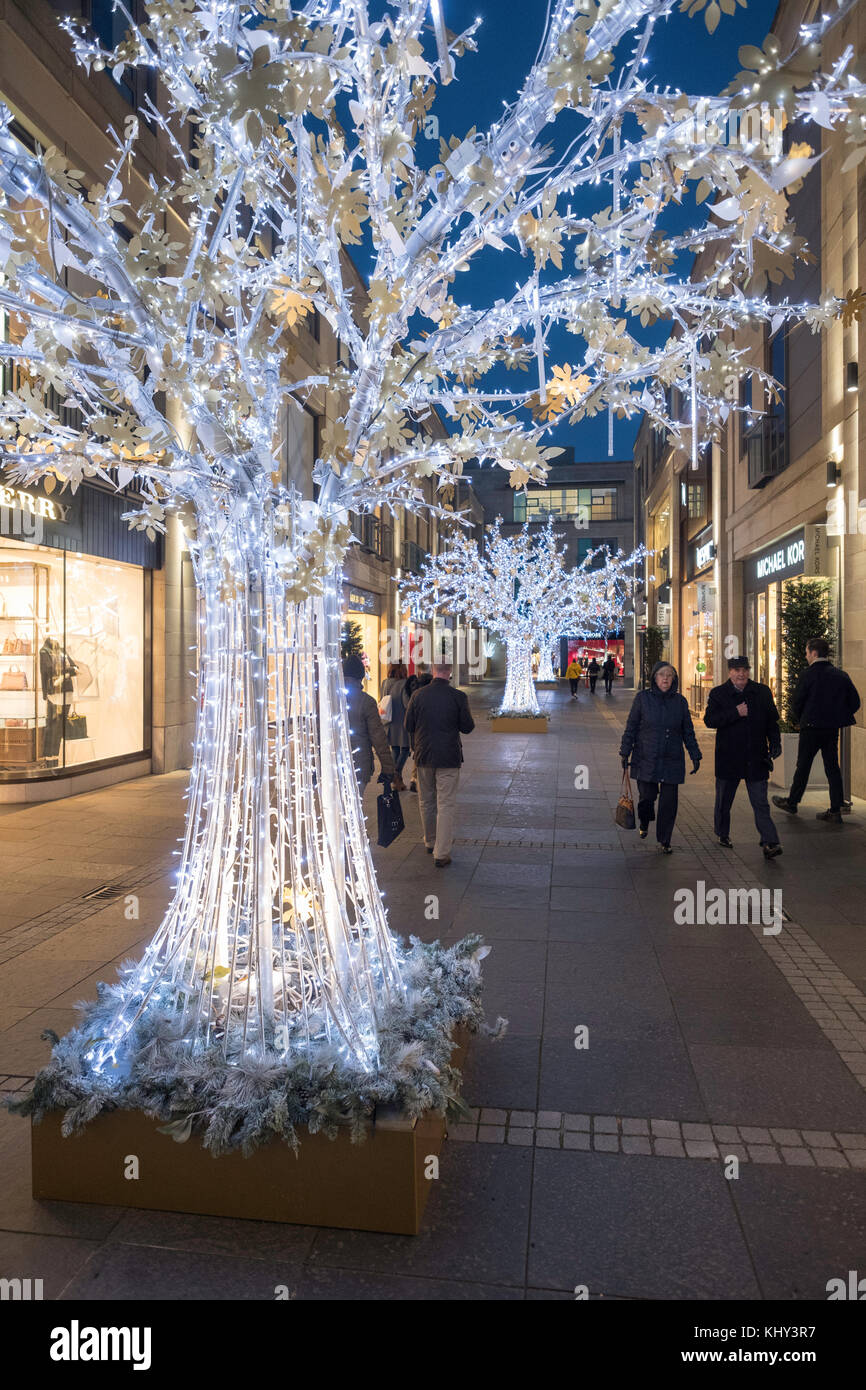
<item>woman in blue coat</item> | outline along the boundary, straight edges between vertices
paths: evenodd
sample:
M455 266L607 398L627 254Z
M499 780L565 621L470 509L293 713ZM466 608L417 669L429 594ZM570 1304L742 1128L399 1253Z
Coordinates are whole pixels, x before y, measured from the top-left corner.
M639 796L637 815L640 837L646 838L649 823L655 818L655 803L658 798L657 839L662 852L672 853L670 842L678 808L678 786L685 781L685 750L693 762L692 773L698 772L701 756L687 702L678 692L678 675L671 663L657 662L653 669L649 689L638 692L630 710L620 749L623 770L631 763L631 775L637 780Z

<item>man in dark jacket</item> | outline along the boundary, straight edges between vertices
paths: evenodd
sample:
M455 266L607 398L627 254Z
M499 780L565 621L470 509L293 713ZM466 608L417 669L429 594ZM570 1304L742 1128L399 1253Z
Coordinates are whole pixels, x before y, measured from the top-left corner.
M829 786L830 808L815 817L826 822L842 824L841 810L844 796L838 753L839 729L854 724L856 711L860 708L860 697L850 677L830 662L830 645L824 638L812 638L806 644L807 667L799 678L792 701L794 718L799 727L798 758L793 782L787 798L774 796L773 803L790 814L795 814L806 788L816 752L821 752Z
M733 847L729 837L731 809L740 781L745 780L748 793L765 858L773 858L782 853L777 831L770 814L767 787L773 759L782 755L778 712L769 687L751 680L749 663L745 655L728 659L729 680L711 690L704 718L706 726L717 731L715 753L716 795L714 817L715 832L722 846Z
M450 686L452 667L446 663L433 666L433 678L429 684L418 688L412 696L406 711L405 722L412 744L416 770L421 818L427 852L433 854L436 867L444 867L450 863L460 766L463 760L461 734L469 734L475 728L466 694Z
M374 771L373 749L380 760L382 774L389 779L395 777L395 765L385 728L380 717L376 701L361 687L365 676L365 669L360 657L354 656L343 660L343 671L354 762L362 795Z

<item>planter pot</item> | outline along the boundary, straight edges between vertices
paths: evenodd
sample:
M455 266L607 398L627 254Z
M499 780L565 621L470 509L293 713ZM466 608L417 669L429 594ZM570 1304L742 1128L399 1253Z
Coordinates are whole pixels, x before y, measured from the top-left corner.
M548 729L548 720L543 716L494 716L491 720L491 727L494 732L511 733L546 733Z
M332 1141L322 1134L302 1132L297 1152L277 1138L245 1157L236 1151L214 1158L195 1134L182 1144L159 1132L161 1121L128 1109L98 1115L82 1132L66 1139L61 1135L62 1111L53 1111L32 1128L32 1191L35 1198L401 1234L418 1234L431 1183L429 1160L440 1152L445 1133L445 1119L431 1114L412 1122L399 1114L379 1111L363 1143L351 1143L348 1127ZM125 1177L131 1155L138 1159L138 1178ZM461 1066L465 1046L458 1040L452 1062Z
M785 731L781 735L782 747L782 758L776 760L770 782L789 791L796 767L799 734ZM819 753L814 759L806 791L827 789L828 785L821 757Z

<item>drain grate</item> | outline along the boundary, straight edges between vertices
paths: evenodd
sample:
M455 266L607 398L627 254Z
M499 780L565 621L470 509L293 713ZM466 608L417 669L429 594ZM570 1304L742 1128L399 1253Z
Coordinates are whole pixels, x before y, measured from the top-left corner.
M82 901L103 901L115 899L126 894L128 890L126 887L119 887L111 885L104 885L84 895Z

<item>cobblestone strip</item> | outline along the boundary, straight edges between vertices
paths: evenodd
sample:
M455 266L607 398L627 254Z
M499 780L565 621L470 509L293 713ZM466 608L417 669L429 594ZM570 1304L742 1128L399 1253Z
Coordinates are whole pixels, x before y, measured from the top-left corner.
M721 1160L733 1156L744 1162L843 1169L866 1169L866 1134L794 1129L781 1127L700 1123L661 1119L484 1108L473 1110L473 1123L458 1124L449 1130L449 1138L458 1141L511 1144L521 1146L623 1154Z
M750 1126L604 1115L584 1115L561 1112L474 1108L473 1121L452 1126L447 1133L450 1140L633 1155L725 1160L732 1156L746 1162L842 1169L866 1169L866 1134L761 1126ZM0 1094L24 1094L32 1087L33 1077L0 1075Z

